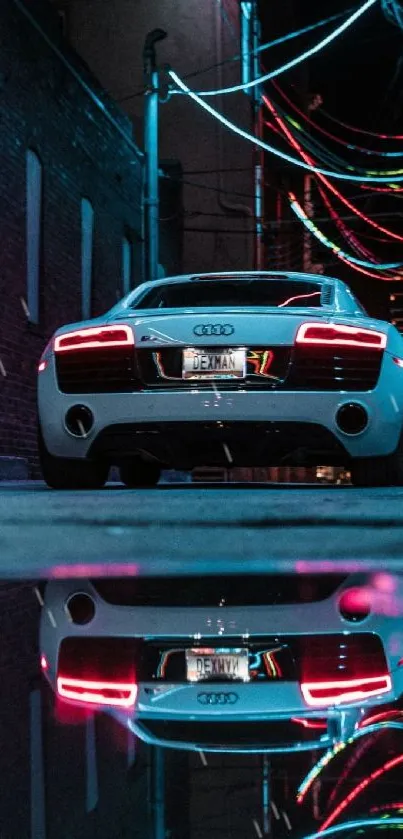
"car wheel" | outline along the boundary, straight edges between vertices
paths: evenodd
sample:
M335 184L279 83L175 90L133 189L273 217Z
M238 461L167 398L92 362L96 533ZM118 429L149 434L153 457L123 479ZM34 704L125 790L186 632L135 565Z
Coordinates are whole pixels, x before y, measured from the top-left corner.
M38 438L39 459L43 477L46 483L50 488L62 490L75 489L98 489L103 487L107 479L109 468L107 464L84 460L77 460L57 457L50 454L46 448L40 428L39 427Z
M129 488L153 487L158 483L161 473L161 469L158 464L145 462L146 461L136 460L121 464L120 469L120 475L122 483Z
M353 460L349 468L351 475L351 480L353 485L359 487L403 486L403 437L401 437L397 449L393 454L384 457L364 458L358 458Z

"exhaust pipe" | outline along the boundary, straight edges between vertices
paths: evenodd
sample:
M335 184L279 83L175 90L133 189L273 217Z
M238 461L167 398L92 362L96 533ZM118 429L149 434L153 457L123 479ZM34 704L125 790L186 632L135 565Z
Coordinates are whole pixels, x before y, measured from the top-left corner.
M362 405L355 403L346 403L339 408L336 415L336 423L339 429L344 433L350 435L354 435L359 434L364 431L368 424L368 414L366 410Z
M88 436L94 424L94 418L90 409L83 405L73 405L67 412L65 418L65 426L69 433L75 437L80 438L84 438Z

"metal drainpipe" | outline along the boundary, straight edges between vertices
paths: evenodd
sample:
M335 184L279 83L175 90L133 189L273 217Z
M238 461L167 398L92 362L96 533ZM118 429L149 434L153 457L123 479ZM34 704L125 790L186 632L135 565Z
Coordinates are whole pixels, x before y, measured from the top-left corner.
M223 171L224 158L223 141L223 135L224 127L217 121L217 130L218 164L219 169L218 176L218 183L219 191L217 195L218 204L221 209L230 211L246 217L251 234L253 234L254 228L254 214L252 209L249 205L239 202L234 202L224 196ZM223 22L220 10L220 4L216 1L216 37L217 73L217 87L221 89L224 85L223 80L223 69L222 65L223 55ZM253 240L253 235L248 236L248 259L249 265L242 266L245 271L252 268L251 248ZM223 96L219 96L217 108L222 112L223 108Z

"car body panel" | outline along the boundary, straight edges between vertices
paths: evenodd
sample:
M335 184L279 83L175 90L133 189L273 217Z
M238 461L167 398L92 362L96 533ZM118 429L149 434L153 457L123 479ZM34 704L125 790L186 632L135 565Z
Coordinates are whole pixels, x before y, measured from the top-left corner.
M262 375L243 388L241 378L233 385L221 379L185 381L162 373L157 387L143 382L140 387L113 392L62 392L59 387L54 354L51 341L44 355L46 368L38 375L38 411L43 440L49 453L55 457L81 459L93 456L93 443L104 432L132 424L193 422L196 431L204 423L315 423L320 425L342 449L341 459L384 456L396 451L403 425L403 369L394 359L403 359L403 338L392 324L367 317L346 285L339 280L311 275L256 272L257 277L298 279L324 284L332 290L333 304L315 308L213 307L173 310L137 309L131 308L147 290L170 284L200 282L211 275L174 277L143 285L131 293L102 317L66 325L56 331L55 336L94 326L124 324L133 332L135 349L139 360L147 350L155 361L159 353L195 347L209 350L222 348L271 347L275 355L279 348L289 348L291 355L284 368L286 376L294 363L295 338L299 327L306 322L348 326L379 332L387 337L378 379L372 388L343 389L342 378L339 389L268 387ZM350 403L361 405L368 412L368 424L363 431L355 434L343 433L336 424L336 413L341 406ZM78 403L92 411L94 423L90 431L82 436L72 435L66 427L65 418L67 410ZM209 466L208 456L197 448L200 463L189 464ZM165 468L183 468L183 463L165 462ZM241 273L219 276L242 278ZM252 436L245 425L245 435ZM141 439L137 449L142 453ZM208 335L199 334L207 329Z
M255 644L271 643L275 636L278 644L307 635L324 638L336 635L373 635L381 640L392 681L392 691L355 701L321 707L308 706L296 680L279 681L273 680L243 682L226 680L189 683L159 676L157 681L147 679L139 681L135 708L130 710L114 708L103 709L149 742L160 743L160 738L149 732L153 723L211 723L238 722L242 724L280 720L303 719L302 726L319 717L324 718L328 727L308 740L281 746L290 750L323 745L351 732L369 708L398 700L403 692L402 643L400 634L396 635L396 619L393 605L403 597L403 578L393 576L393 604L378 586L376 575L357 575L348 576L328 597L314 602L270 605L210 607L180 606L124 606L107 602L88 580L53 581L47 584L40 633L40 648L47 661L45 674L55 692L60 648L65 638L101 639L108 637L118 640L130 638L146 644L161 644L170 651L212 644L224 648L228 645L244 645L251 651ZM374 611L356 624L344 619L338 606L342 591L363 587L373 593ZM78 592L90 594L95 604L95 616L89 624L82 626L73 624L66 609L70 596ZM218 701L217 707L200 703L200 693L237 695L234 701ZM166 746L195 749L198 743L181 741L180 745L174 741L164 742ZM214 750L226 749L226 743L204 743L203 748ZM255 744L243 744L237 751L260 750ZM276 751L266 745L262 751ZM238 580L242 592L242 578ZM217 580L217 593L221 586Z

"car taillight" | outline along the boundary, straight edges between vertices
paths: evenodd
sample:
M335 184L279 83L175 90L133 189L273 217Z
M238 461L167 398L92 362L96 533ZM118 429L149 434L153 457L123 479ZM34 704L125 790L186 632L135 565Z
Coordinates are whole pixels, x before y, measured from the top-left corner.
M382 350L386 347L387 337L385 333L367 329L337 324L315 323L304 323L299 328L296 337L296 344L312 344L336 346L348 346L377 349Z
M54 341L54 351L57 353L95 348L130 346L134 346L134 338L133 333L130 327L125 325L113 326L94 327L77 330L57 336Z
M128 708L134 705L137 693L137 686L134 682L124 683L112 681L99 681L82 679L78 679L62 676L57 677L57 691L59 696L72 701L81 703Z
M306 702L309 706L322 707L347 702L354 702L383 694L391 690L391 678L388 673L373 677L367 677L352 679L337 679L330 681L318 681L301 683L301 691Z
M38 373L43 372L47 368L51 354L53 346L53 338L49 340L42 353L38 365Z

